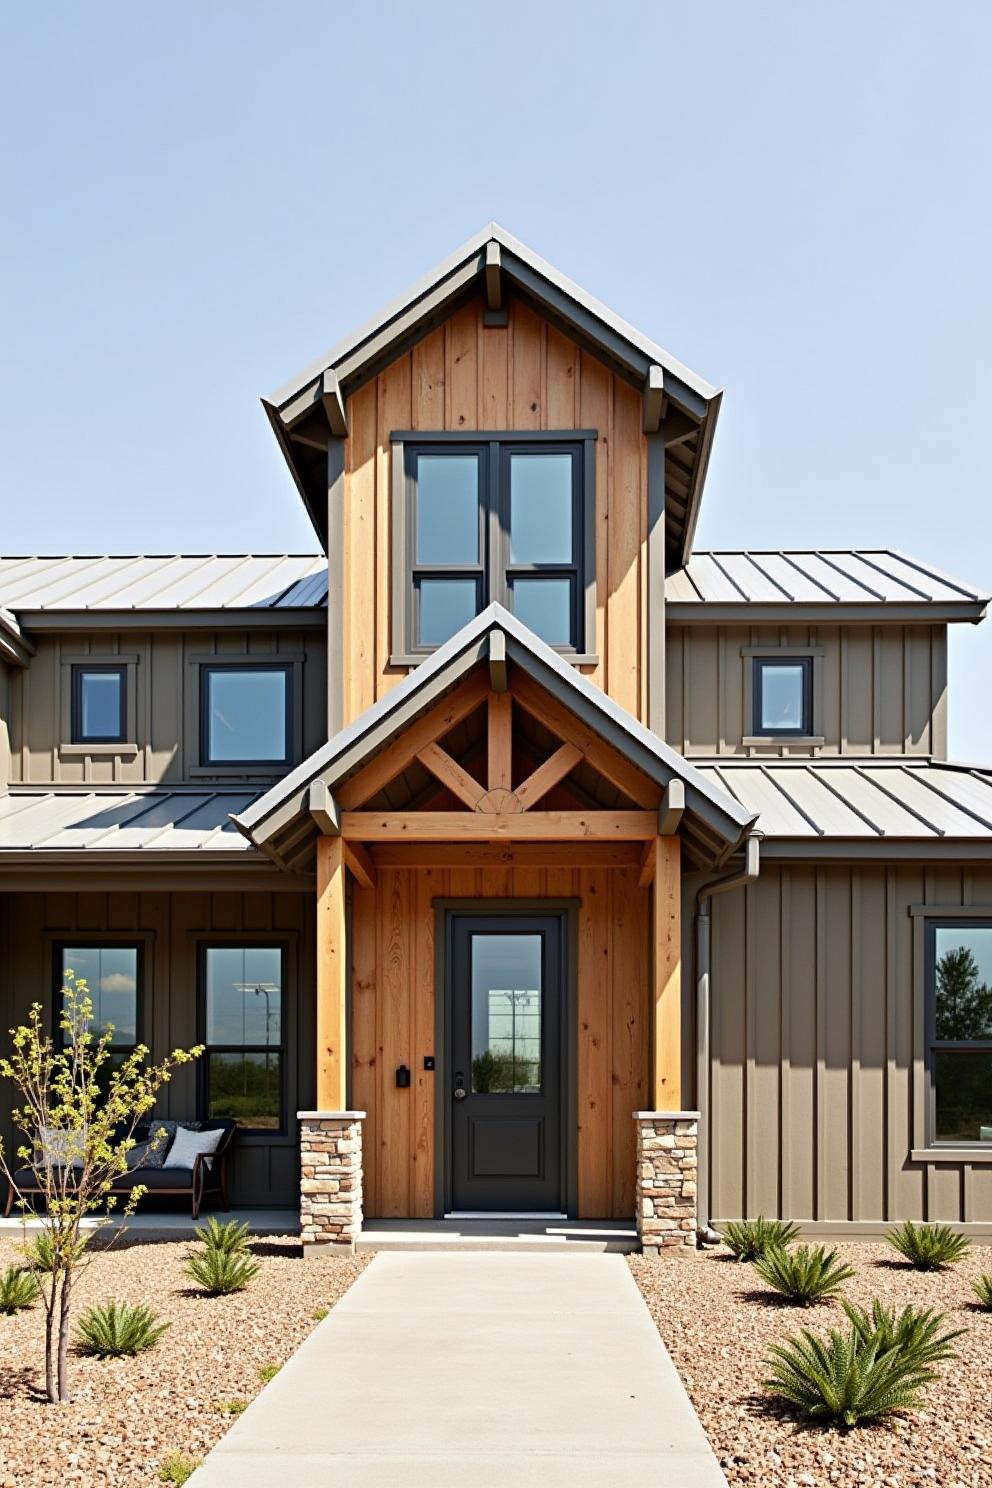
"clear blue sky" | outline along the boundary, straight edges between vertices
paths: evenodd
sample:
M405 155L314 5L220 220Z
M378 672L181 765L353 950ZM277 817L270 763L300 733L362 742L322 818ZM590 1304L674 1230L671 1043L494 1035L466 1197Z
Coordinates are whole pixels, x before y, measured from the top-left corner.
M232 3L142 5L91 3L5 6L0 61L3 227L0 236L0 541L3 550L311 550L315 540L257 401L493 217L726 392L699 537L700 546L900 546L992 590L989 401L992 391L991 4L905 0L568 4ZM952 634L952 753L992 762L992 621Z

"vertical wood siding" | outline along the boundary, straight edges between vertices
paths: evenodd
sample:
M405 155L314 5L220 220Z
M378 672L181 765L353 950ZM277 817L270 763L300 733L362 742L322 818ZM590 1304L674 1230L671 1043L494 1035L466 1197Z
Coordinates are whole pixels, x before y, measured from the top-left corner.
M711 1152L714 1218L721 1220L763 1213L829 1225L915 1219L992 1223L992 1165L957 1161L912 1162L910 1152L923 1143L912 1132L914 1062L923 1034L915 1029L913 905L992 905L992 870L982 867L904 865L782 866L765 861L757 884L713 900ZM687 880L685 903L691 906L694 881Z
M588 639L600 662L585 673L632 713L643 719L646 712L646 442L641 430L641 405L638 393L522 303L511 299L507 327L484 327L482 301L469 303L348 399L350 435L346 442L343 675L345 680L344 722L351 721L392 687L406 672L389 668L391 580L390 433L395 430L596 429L597 612L595 636Z
M630 1116L646 1099L648 1067L648 895L637 887L637 869L420 868L380 870L376 890L354 889L352 908L352 1104L367 1113L364 1130L366 1213L380 1217L433 1215L435 1187L435 1075L423 1070L423 1058L435 1048L435 898L579 898L577 1067L579 1212L582 1217L630 1216L634 1203L634 1124ZM410 1089L396 1089L393 1072L403 1063L413 1072Z

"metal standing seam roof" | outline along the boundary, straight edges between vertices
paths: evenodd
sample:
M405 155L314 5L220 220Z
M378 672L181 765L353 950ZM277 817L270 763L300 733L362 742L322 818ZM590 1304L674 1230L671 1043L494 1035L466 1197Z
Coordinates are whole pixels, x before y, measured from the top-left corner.
M13 784L0 798L0 863L5 853L87 851L96 854L107 852L243 852L251 846L233 824L230 815L245 810L258 796L259 790L198 788L105 788L89 786L49 788Z
M317 608L327 606L327 561L321 554L234 554L107 555L45 555L0 557L0 606L21 616L33 611L233 609L262 609Z

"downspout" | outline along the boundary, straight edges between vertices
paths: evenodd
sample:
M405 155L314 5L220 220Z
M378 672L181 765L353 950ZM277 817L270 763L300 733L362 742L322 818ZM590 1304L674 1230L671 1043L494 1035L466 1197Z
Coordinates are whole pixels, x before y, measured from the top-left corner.
M759 835L749 835L745 840L745 863L742 870L712 880L702 885L696 896L696 991L697 1105L699 1112L699 1129L697 1149L697 1236L701 1244L717 1244L721 1239L719 1233L711 1228L710 1149L709 1110L710 1106L711 924L710 901L714 896L754 882L759 874Z

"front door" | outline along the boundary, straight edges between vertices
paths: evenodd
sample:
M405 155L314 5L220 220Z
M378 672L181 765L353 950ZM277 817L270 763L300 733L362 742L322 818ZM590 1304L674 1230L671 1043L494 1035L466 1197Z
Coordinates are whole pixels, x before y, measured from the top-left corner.
M565 1010L563 916L535 913L479 915L452 913L448 963L450 1139L451 1147L451 1207L454 1212L562 1213L564 1208L562 1148L563 1040Z

